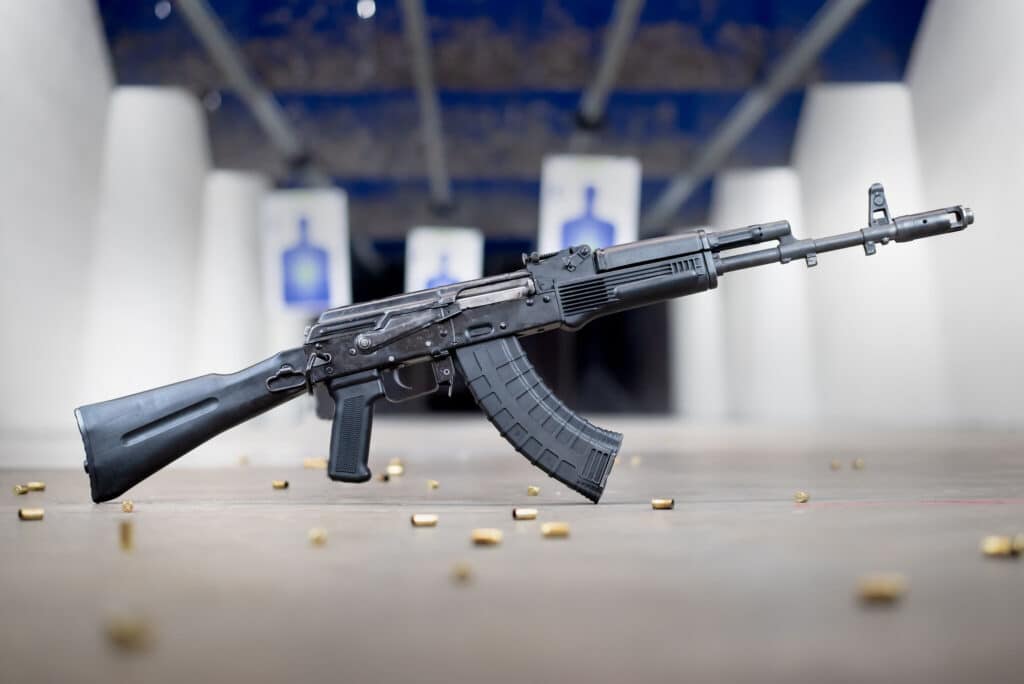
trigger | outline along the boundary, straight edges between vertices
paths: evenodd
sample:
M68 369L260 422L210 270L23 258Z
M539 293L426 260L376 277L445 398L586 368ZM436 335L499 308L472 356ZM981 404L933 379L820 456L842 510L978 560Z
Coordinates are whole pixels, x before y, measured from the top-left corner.
M381 380L384 390L384 395L391 403L400 403L437 391L439 383L433 378L433 373L427 372L423 364L413 366L402 366L386 369L381 374Z

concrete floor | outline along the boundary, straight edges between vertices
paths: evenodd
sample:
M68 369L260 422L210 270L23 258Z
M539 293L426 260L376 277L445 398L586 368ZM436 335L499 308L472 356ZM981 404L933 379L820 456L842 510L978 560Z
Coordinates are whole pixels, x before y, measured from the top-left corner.
M488 451L444 458L409 457L404 477L357 486L330 483L321 470L250 467L163 471L130 493L137 511L89 503L87 477L80 472L0 470L0 682L374 681L473 682L657 681L862 682L1024 681L1024 559L985 559L977 549L982 535L1024 532L1024 453L996 440L977 452L955 444L928 450L843 449L826 451L740 448L702 455L683 449L647 454L635 465L628 450L612 474L604 500L596 507L537 472L512 451ZM911 592L890 608L864 608L854 597L856 581L867 572L892 570L908 575ZM108 641L103 627L114 616L142 616L152 628L152 645L141 652L121 652ZM503 528L503 545L475 549L468 540L472 527ZM542 539L538 528L543 520L567 520L573 528L568 540ZM125 553L118 546L118 523L127 517L135 523L135 549ZM441 521L435 529L413 529L408 518L414 512L437 512ZM47 491L14 497L11 487L28 479L46 479ZM472 565L473 581L463 587L450 580L451 568L462 560ZM540 508L539 521L514 522L509 511L518 504ZM27 505L46 507L44 522L21 522L15 510ZM329 542L318 549L307 541L307 530L325 527ZM675 497L675 511L651 511L651 497ZM792 503L796 489L811 493L809 505ZM276 477L292 482L285 492L270 489ZM371 465L380 469L391 454L374 453ZM861 472L849 468L855 455L867 460ZM541 485L540 497L526 497L528 484ZM840 471L828 469L833 456L844 461ZM427 478L440 480L440 489L428 490Z

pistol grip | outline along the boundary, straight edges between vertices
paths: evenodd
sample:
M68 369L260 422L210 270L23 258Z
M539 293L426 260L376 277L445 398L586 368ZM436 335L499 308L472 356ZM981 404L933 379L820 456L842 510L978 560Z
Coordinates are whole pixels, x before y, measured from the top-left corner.
M328 467L328 476L333 480L356 483L368 481L372 475L367 464L371 436L374 402L384 394L378 371L373 371L331 380L328 389L335 403Z

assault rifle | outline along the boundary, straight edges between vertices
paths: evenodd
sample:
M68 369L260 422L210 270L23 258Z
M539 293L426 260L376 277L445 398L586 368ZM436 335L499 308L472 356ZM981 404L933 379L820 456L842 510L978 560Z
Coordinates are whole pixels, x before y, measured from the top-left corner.
M881 184L869 188L869 225L862 229L818 239L795 239L786 220L718 232L700 230L593 250L585 244L549 254L524 255L523 270L327 310L307 329L303 346L281 352L246 369L227 375L212 374L76 409L94 502L112 499L217 434L323 384L335 402L327 475L335 481L363 482L371 478L368 461L374 403L382 397L397 403L450 386L458 373L485 414L510 444L541 470L596 503L601 497L623 435L595 426L564 405L538 376L520 346L519 337L557 330L575 330L601 316L715 288L720 276L737 270L803 258L808 266L816 266L818 254L859 245L871 256L879 244L909 241L963 230L975 220L972 211L960 205L891 219ZM410 382L407 368L429 363L428 381ZM730 254L732 250L773 242L773 246Z

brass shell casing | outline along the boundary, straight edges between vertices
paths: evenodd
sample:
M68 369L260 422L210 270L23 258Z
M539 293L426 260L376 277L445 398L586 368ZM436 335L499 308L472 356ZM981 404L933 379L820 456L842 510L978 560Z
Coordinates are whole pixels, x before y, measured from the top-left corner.
M121 549L125 551L131 551L134 545L133 523L129 520L125 519L120 521L119 530L119 540Z
M541 529L542 536L546 538L565 538L569 536L570 530L569 522L547 522L542 524Z
M435 527L439 520L438 515L427 513L418 513L411 516L411 524L415 527Z
M501 530L493 528L477 528L472 531L471 536L472 543L479 546L494 546L500 544L503 538L503 534Z
M892 603L900 599L908 591L908 581L904 575L897 573L878 573L862 577L858 585L858 596L864 603Z
M980 549L985 556L994 557L1008 557L1017 555L1021 551L1017 548L1015 548L1014 539L1008 536L996 535L991 535L983 538L980 544Z

